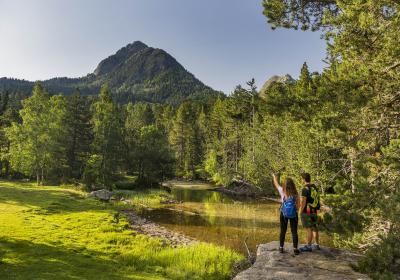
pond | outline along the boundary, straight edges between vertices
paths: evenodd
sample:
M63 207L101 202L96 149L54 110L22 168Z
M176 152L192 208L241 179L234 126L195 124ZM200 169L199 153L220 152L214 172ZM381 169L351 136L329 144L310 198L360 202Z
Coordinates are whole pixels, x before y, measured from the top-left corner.
M246 252L244 241L247 237L247 243L251 251L255 251L257 244L279 240L279 203L271 202L239 201L218 192L212 190L213 186L205 183L185 183L177 182L172 185L171 193L175 200L183 202L182 203L170 205L161 208L153 209L142 209L141 216L160 224L171 230L179 232L199 240L225 246L239 252L244 253ZM332 246L331 242L329 238L326 234L321 234L321 244ZM299 225L299 233L300 243L304 243L306 239L305 231ZM286 236L286 242L291 242L290 227Z

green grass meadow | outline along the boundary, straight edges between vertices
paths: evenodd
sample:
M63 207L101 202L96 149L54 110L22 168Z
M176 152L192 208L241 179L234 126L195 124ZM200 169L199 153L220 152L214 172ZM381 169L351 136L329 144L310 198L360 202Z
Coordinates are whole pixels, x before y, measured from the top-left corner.
M204 243L188 247L174 248L163 246L159 240L137 234L129 228L127 221L123 218L116 220L114 215L122 206L99 202L93 199L86 199L83 192L71 188L55 187L39 187L30 183L0 181L0 279L157 279L229 279L232 273L231 268L233 262L240 260L242 256L224 248Z

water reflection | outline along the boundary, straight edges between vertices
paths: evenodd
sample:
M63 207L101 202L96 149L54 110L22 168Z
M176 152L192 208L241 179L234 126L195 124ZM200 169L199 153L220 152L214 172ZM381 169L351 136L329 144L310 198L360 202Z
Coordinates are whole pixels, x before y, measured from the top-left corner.
M198 202L221 203L233 203L232 199L226 196L224 196L220 193L219 192L211 191L209 191L213 189L195 189L185 188L173 187L171 193L177 201L190 202Z
M243 241L248 236L248 243L251 249L255 250L257 244L271 241L278 240L279 230L279 204L271 202L236 201L229 197L218 192L207 190L206 185L201 188L192 189L187 185L184 187L174 187L171 192L175 200L183 202L175 205L168 205L163 208L151 210L147 209L143 209L141 215L162 225L172 230L181 232L187 235L203 241L210 242L225 246L243 253L245 252ZM322 235L321 239L323 244L330 245L330 241L326 236ZM299 232L301 240L305 241L305 235L300 226ZM287 242L290 242L290 233L287 233Z

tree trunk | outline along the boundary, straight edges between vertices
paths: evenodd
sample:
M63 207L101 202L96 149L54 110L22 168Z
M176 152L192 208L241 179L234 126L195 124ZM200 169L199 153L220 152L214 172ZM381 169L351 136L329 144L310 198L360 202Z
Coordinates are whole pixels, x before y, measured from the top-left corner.
M44 183L44 170L42 166L41 171L41 185L45 184Z
M351 189L352 193L355 193L355 188L354 181L355 171L353 163L353 159L351 159L350 162L350 173L351 185Z
M6 161L5 166L5 176L8 177L9 177L10 169L10 165L9 161Z
M255 163L255 112L254 99L254 95L252 95L252 163Z
M320 142L318 138L317 147L317 181L320 182L321 166L321 159ZM324 184L320 184L321 186L321 190L322 194L325 194L325 189L323 185Z

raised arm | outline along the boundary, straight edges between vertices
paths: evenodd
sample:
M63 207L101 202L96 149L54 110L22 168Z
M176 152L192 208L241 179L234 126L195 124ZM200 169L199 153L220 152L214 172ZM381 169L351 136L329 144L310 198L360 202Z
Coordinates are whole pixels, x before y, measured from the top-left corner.
M276 176L273 172L272 174L273 180L273 184L277 191L279 192L279 189L278 188L280 185Z

